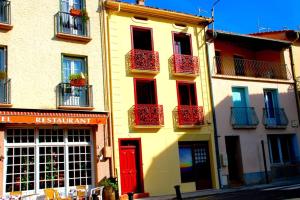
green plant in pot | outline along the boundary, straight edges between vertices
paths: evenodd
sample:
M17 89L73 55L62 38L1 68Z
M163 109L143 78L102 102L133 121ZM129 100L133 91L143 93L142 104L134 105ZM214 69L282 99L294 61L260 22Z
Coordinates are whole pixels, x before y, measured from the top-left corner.
M105 178L101 180L98 185L100 186L104 186L103 193L103 199L106 200L115 200L116 198L116 194L118 190L118 185L116 180L114 179L116 178Z
M81 72L82 73L72 74L71 74L69 78L70 82L70 84L71 86L82 87L86 85L86 78L87 76Z
M83 22L86 22L89 18L88 13L85 8L81 10L81 14Z

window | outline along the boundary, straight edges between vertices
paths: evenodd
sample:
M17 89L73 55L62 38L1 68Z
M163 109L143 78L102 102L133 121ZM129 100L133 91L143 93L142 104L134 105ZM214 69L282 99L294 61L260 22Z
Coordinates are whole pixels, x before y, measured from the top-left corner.
M276 164L290 163L298 160L299 154L297 150L297 140L295 135L268 135L268 141L270 157L271 163Z
M210 161L208 143L204 141L202 142L178 142L179 148L180 171L181 175L181 182L185 183L188 182L196 182L197 189L202 189L211 187L211 180ZM197 186L198 185L200 185L200 188L198 187Z
M64 33L76 35L86 35L85 21L83 20L82 16L73 16L70 14L70 10L71 8L79 10L82 10L84 7L83 0L61 0L61 11L60 16L61 20L62 32Z
M192 55L191 44L191 39L189 34L179 33L175 33L173 34L174 52L175 54L179 54Z
M62 82L63 82L60 86L61 89L60 94L61 96L60 105L65 106L70 106L87 107L91 105L90 102L90 89L87 83L87 76L86 58L74 57L63 56L62 77ZM82 76L83 79L84 77L83 83L79 82L75 84L75 83L70 82L70 76L73 75L77 75Z
M234 63L235 71L235 75L242 76L246 75L245 74L245 65L244 61L245 62L243 57L241 56L234 55Z
M151 51L153 50L152 35L152 30L147 28L133 27L132 28L132 39L133 49L147 50Z
M135 87L135 100L136 104L157 104L156 85L156 81L152 79L134 79Z
M215 51L215 55L216 69L217 74L222 74L222 63L221 52L219 51Z
M197 98L196 89L196 85L195 83L177 82L177 86L178 100L178 104L181 105L197 105Z
M71 187L79 185L92 185L92 148L90 130L86 129L39 129L36 131L33 129L7 129L6 136L6 187L5 192L20 191L26 191L29 193L35 193L40 190L47 188L60 188L61 192L67 193Z

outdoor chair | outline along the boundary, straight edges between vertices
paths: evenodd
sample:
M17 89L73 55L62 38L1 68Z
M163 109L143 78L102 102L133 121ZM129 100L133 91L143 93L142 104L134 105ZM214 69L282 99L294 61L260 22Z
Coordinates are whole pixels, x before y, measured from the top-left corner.
M72 198L68 197L62 198L57 190L50 188L46 189L44 189L44 191L46 198L44 199L49 200L72 200Z
M102 200L102 194L104 187L105 186L102 186L98 187L91 189L90 193L89 200L93 200L93 197L96 196L97 198L97 200Z

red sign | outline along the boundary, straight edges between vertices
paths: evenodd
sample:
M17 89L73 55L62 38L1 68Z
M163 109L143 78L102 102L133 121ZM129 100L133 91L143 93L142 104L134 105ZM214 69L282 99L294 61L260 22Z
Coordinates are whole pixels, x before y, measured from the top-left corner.
M82 124L86 125L99 124L106 124L107 116L104 114L86 114L64 113L49 113L45 112L41 113L37 112L18 112L0 111L0 123L9 123L42 124L75 124L79 125Z

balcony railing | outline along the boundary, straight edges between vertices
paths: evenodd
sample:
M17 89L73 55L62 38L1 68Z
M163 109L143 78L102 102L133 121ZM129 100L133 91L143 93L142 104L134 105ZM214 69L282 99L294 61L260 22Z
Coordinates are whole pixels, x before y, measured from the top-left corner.
M154 73L158 73L160 69L159 54L157 51L153 51L137 49L132 49L129 53L129 70L132 72L143 72Z
M199 64L198 57L190 55L175 54L172 56L173 66L173 73L176 75L193 75L195 76L199 74Z
M2 79L4 80L0 80L0 104L11 104L11 94L10 96L11 92L10 92L11 90L11 83L10 79L6 80L8 79Z
M135 104L130 110L130 114L129 118L131 119L131 125L136 127L137 126L141 126L146 128L149 127L149 128L154 127L159 127L164 125L164 118L163 107L162 105L150 104Z
M283 108L270 108L268 109L264 108L263 111L263 122L266 128L286 128L288 124L288 118Z
M204 125L204 118L203 107L201 106L194 106L184 105L180 105L175 108L175 120L178 127L197 127L203 125Z
M256 128L256 127L259 123L259 122L255 109L252 107L231 107L231 123L234 129L235 128Z
M253 77L257 78L278 79L289 80L293 77L292 76L285 64L284 64L273 62L262 61L256 60L241 59L230 57L222 57L216 56L215 59L215 74L234 76Z
M89 19L85 16L73 16L69 13L65 12L59 12L55 15L56 23L56 33L57 37L63 37L59 34L64 34L76 36L81 37L90 38L90 26Z
M91 85L87 85L80 87L71 86L69 83L60 83L57 87L57 103L58 107L89 107L89 108L93 107L93 102L92 95L93 97L92 91L92 87Z

